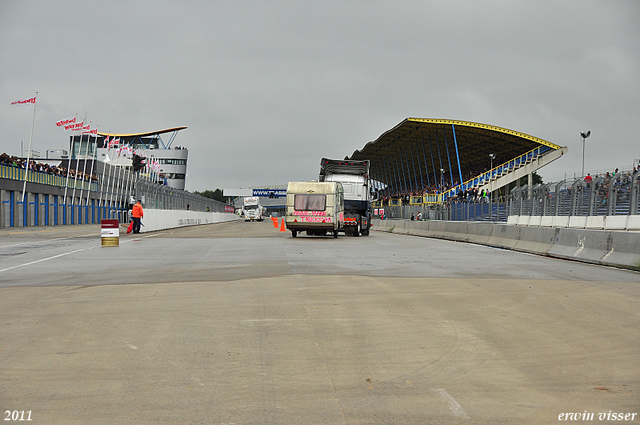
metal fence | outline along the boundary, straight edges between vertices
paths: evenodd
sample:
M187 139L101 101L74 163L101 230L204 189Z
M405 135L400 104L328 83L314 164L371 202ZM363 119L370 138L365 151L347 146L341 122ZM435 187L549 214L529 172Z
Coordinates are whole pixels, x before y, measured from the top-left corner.
M143 207L151 209L180 210L207 211L216 212L225 212L225 203L191 193L187 191L158 184L145 179L138 179L135 184L135 200L139 199L143 201Z
M614 176L600 176L589 183L580 178L574 179L568 179L555 183L535 186L530 189L526 186L511 191L508 202L508 215L551 216L591 216L636 215L640 210L640 187L639 183L640 172L620 172Z
M382 207L386 219L410 219L412 215L416 220L419 212L422 220L439 220L462 221L507 221L507 204L504 202L472 202L453 202L445 204L414 205L396 206L388 206Z
M444 204L434 204L391 206L382 207L386 219L410 219L412 214L415 218L420 211L423 220L480 221L505 222L509 216L592 216L635 215L640 213L640 171L634 172L621 172L612 177L601 176L588 183L580 178L572 178L533 187L525 186L513 188L507 197L494 202L487 202L471 200L463 201L451 200Z

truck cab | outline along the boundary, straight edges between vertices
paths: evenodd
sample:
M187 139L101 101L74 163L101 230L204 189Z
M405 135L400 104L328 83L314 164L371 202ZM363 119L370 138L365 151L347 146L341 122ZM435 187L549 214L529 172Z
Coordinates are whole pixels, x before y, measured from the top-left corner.
M262 208L260 204L260 197L245 197L243 203L243 212L245 217L245 221L262 221L264 217L263 218Z
M373 214L372 201L374 200L369 179L369 170L370 164L368 160L364 161L346 160L335 160L322 158L321 163L319 179L322 182L340 182L344 190L344 225L341 230L346 234L355 236L362 235L366 236L370 234L371 220Z

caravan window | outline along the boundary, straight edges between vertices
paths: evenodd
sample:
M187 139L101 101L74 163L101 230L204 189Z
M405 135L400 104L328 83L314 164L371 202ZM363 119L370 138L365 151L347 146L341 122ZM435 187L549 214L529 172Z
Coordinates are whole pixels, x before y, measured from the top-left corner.
M294 209L297 211L324 211L326 206L326 195L322 194L296 194L294 198Z

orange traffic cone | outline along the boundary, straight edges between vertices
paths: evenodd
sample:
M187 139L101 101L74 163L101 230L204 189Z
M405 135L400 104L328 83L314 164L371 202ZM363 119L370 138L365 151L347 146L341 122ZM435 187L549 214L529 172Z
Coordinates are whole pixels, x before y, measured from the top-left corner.
M280 229L280 232L284 232L286 231L285 226L285 220L283 216Z
M271 217L274 228L278 228L278 222L277 218L273 217Z

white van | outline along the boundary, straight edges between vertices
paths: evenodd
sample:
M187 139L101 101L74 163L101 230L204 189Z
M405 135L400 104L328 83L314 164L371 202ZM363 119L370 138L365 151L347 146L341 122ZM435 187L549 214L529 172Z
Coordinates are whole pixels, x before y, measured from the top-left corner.
M342 229L344 220L344 194L342 184L338 182L290 182L287 189L285 222L287 229L292 231L292 236L296 237L298 232L304 231L309 235L325 235L332 232L334 238L338 238L338 231Z

